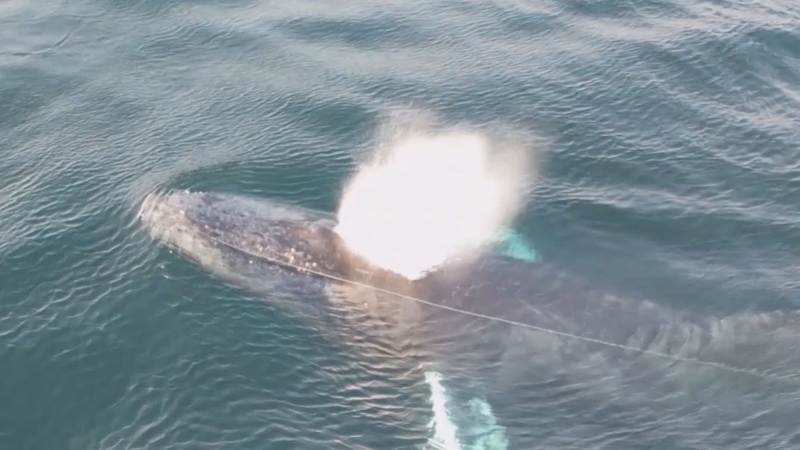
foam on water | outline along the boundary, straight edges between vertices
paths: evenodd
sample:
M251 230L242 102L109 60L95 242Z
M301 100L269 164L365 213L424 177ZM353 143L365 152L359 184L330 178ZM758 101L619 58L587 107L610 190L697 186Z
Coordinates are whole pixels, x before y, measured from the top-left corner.
M413 279L419 278L452 256L464 256L493 242L499 229L513 220L523 203L525 182L530 179L532 167L530 153L522 146L501 143L478 131L458 129L434 131L412 128L396 132L380 143L371 159L364 163L345 186L339 206L337 231L353 250L378 265Z

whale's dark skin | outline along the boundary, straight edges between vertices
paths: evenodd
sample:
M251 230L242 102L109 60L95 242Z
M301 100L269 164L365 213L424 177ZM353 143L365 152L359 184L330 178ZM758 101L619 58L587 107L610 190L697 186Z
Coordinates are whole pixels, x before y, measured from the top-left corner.
M639 385L658 390L674 386L662 375L679 373L705 380L736 376L763 379L759 374L743 373L732 367L774 372L781 366L800 367L792 349L800 340L797 312L712 317L673 309L652 301L633 298L597 287L547 264L523 261L487 251L437 269L421 279L412 281L377 267L350 252L333 229L335 219L325 214L266 201L222 194L183 192L150 196L144 201L139 217L151 234L216 274L254 291L268 293L295 292L286 307L304 297L295 293L328 290L328 301L370 314L399 340L407 342L416 358L427 365L471 386L481 386L482 392L498 404L512 405L524 401L524 386L537 380L577 379L586 384L597 378L614 378L626 386ZM723 364L733 369L705 366L686 359ZM473 314L457 313L448 307Z

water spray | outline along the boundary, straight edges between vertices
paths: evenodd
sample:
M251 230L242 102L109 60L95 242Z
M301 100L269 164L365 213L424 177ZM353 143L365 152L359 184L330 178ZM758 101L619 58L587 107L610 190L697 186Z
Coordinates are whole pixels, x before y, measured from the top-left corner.
M531 149L520 145L493 139L490 134L464 129L429 130L414 126L390 126L392 132L384 133L374 151L344 187L340 203L336 230L351 250L377 265L412 279L417 279L456 256L462 258L494 242L501 228L512 222L524 204L525 186L535 174Z

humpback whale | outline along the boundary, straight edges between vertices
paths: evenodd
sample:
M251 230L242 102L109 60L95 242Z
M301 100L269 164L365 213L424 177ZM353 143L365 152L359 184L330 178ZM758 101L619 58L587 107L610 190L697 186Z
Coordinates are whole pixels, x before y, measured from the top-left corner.
M654 301L632 297L605 287L597 287L554 266L484 250L452 261L413 281L375 265L352 252L334 230L336 222L334 215L272 201L228 194L203 192L172 192L147 195L137 216L151 236L218 276L253 292L266 293L289 309L325 308L327 300L376 318L394 338L410 343L418 360L471 389L482 389L492 405L512 407L523 400L526 383L580 378L584 382L615 379L603 389L672 389L680 376L708 384L738 377L795 381L793 376L774 372L779 366L800 367L793 348L800 340L800 321L795 311L745 314L719 317L674 309ZM327 292L326 296L281 294ZM307 298L318 305L297 304Z

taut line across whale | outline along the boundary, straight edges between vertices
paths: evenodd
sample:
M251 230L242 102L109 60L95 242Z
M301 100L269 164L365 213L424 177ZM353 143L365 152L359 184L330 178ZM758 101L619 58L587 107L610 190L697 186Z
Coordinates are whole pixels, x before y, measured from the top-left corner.
M493 367L500 372L523 364L511 358L544 356L557 357L561 363L575 363L590 354L602 353L608 361L638 361L645 355L776 379L797 380L793 376L740 367L713 359L716 354L728 360L738 352L738 346L762 345L762 355L774 343L800 337L800 316L795 312L779 312L715 318L674 310L647 300L634 299L594 287L547 264L533 263L487 251L446 265L415 281L375 266L350 251L333 230L336 218L327 214L275 202L227 194L176 192L167 194L150 194L142 204L139 217L151 234L215 274L249 289L266 293L292 286L331 284L351 287L340 291L353 308L367 307L374 317L413 331L413 339L423 343L434 363L452 367L451 357L467 352L471 368ZM358 295L366 290L373 292L368 303Z
M370 318L393 340L414 347L414 361L470 389L479 389L490 405L514 406L529 379L576 378L589 383L613 379L624 391L635 385L639 390L674 389L675 378L716 382L724 378L715 374L742 375L765 381L781 381L779 390L786 393L786 383L800 381L792 368L800 367L800 352L793 351L800 340L800 315L794 311L714 317L680 310L600 289L547 264L509 257L492 251L482 251L461 260L453 260L415 281L375 266L351 251L334 230L336 220L332 215L267 200L218 193L176 192L146 196L138 216L151 235L212 273L247 290L261 294L290 311L319 311L321 317L328 306ZM793 373L773 372L777 368L786 368Z

